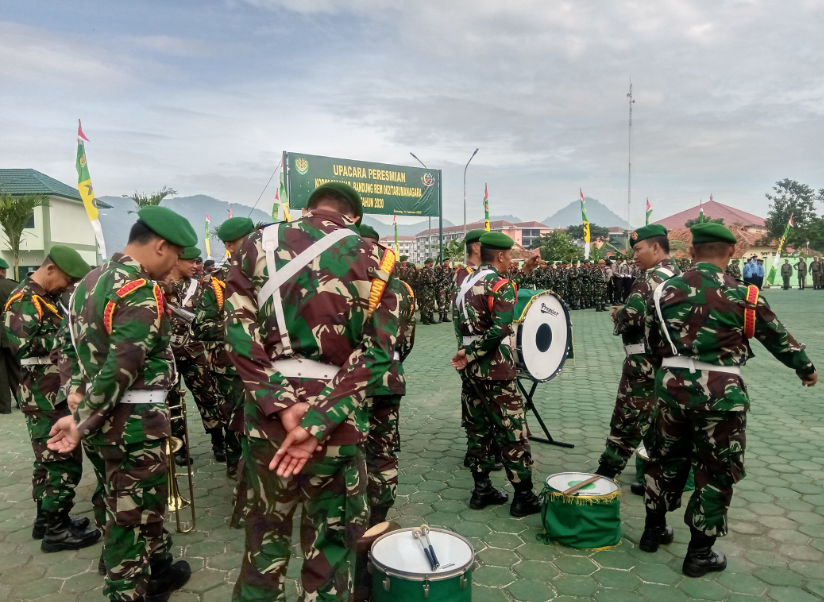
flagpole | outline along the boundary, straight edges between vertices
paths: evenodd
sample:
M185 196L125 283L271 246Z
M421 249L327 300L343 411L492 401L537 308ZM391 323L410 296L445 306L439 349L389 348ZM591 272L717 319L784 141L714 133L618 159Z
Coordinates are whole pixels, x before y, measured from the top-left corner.
M632 115L632 106L635 102L632 93L632 83L630 78L630 84L629 93L627 94L629 107L629 125L628 148L628 202L627 213L628 217L627 222L630 228L632 228L630 219L631 211L631 137ZM627 242L626 244L628 250L629 248L629 240L628 238L629 234L627 234Z
M463 187L463 214L464 219L463 228L463 237L465 242L467 231L466 208L466 174L469 164L479 150L477 147L469 159L466 165L464 170ZM467 263L467 257L466 244L464 244L464 265L468 264Z
M428 256L428 249L432 246L431 217L432 216L428 216L427 242L426 247L425 257ZM429 169L414 153L410 152L410 155L424 167L424 169Z

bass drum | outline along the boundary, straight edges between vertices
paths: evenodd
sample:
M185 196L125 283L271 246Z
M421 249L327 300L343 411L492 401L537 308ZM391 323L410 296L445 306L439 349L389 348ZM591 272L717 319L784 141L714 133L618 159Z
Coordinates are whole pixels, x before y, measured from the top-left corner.
M567 307L557 294L551 291L519 290L515 311L514 328L515 332L514 353L516 368L536 381L542 382L554 378L563 368L572 341L571 324Z

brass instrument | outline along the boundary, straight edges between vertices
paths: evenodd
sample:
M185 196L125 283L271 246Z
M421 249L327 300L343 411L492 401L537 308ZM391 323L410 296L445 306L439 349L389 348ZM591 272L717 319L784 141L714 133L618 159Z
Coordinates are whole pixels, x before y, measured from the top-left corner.
M183 440L172 436L167 439L166 444L168 480L167 506L168 510L176 513L176 532L185 533L192 531L195 527L195 516L194 491L191 467L191 459L189 453L189 437L186 419L187 414L185 400L185 390L181 387L177 392L179 396L179 403L174 405L168 404L171 416L170 420L173 426L176 421L182 421L183 427ZM190 499L185 498L181 496L177 479L176 468L174 454L185 446L186 451L187 465L187 471ZM181 527L180 512L190 507L191 515L190 526L185 529ZM175 410L180 410L179 415L175 415Z

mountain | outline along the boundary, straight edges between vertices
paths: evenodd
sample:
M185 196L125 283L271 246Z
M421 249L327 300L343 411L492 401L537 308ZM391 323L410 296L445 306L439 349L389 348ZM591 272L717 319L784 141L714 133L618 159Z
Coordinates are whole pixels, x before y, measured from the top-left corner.
M631 225L597 200L589 197L585 197L587 214L589 223L604 227L619 227L627 229L634 229ZM551 228L565 228L571 225L581 223L581 219L580 200L576 200L541 222Z
M206 213L210 215L212 227L219 226L228 216L230 208L235 216L248 216L255 222L271 222L271 216L263 211L255 209L250 213L250 209L247 205L232 204L204 195L196 195L187 197L168 198L163 200L162 204L187 218L199 236L198 246L205 256L204 235ZM99 199L112 206L112 209L100 209L100 218L109 255L124 248L127 242L130 229L136 219L136 215L127 213L135 208L132 199L112 196L104 196ZM221 242L212 238L210 242L213 257L222 255L223 249Z
M523 223L524 220L522 220L518 217L511 215L494 215L490 217L490 221L505 221L509 222L513 224L519 223Z
M398 224L398 236L413 236L429 228L429 219L424 219L423 221L410 224ZM394 228L392 224L386 224L373 218L368 215L364 215L363 219L363 223L372 227L376 230L381 237L388 236L394 236ZM432 217L432 229L438 229L438 221L437 217ZM443 228L456 225L449 220L443 219Z

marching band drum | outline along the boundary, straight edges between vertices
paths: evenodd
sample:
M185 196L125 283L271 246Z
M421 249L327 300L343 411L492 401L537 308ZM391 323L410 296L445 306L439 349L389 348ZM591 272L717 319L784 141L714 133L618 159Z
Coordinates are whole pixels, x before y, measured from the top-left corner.
M558 295L548 290L539 291L526 289L518 291L514 322L515 336L513 348L516 368L538 382L546 381L556 376L562 369L572 343L572 332L568 309Z

